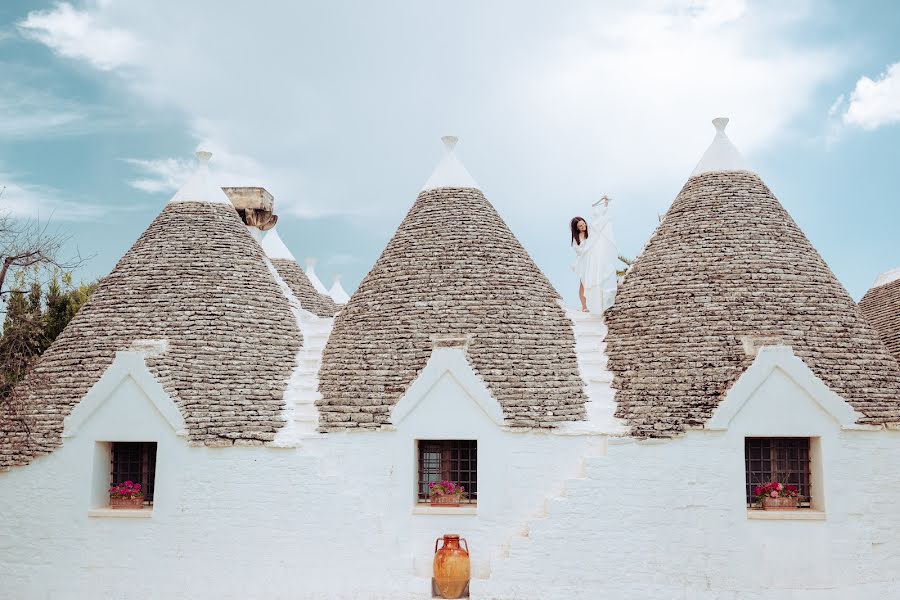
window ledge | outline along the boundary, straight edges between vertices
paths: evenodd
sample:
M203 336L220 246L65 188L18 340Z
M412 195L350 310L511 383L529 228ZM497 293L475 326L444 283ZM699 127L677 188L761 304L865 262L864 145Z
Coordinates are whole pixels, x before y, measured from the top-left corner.
M149 518L152 516L153 512L152 508L138 509L117 509L107 508L98 508L88 510L88 517L119 518Z
M419 504L414 506L412 513L418 515L477 515L477 505L463 505L458 507L434 506L423 504Z
M753 520L811 520L822 521L826 520L826 513L822 511L801 508L796 510L787 510L777 511L757 509L747 509L747 518Z

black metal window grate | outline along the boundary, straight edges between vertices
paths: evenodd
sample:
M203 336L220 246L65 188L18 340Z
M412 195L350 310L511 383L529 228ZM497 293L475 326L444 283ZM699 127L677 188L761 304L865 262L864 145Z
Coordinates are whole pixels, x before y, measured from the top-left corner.
M810 442L809 438L745 438L746 492L748 507L755 503L754 487L770 481L777 481L786 485L797 485L800 496L800 506L810 506L810 463L809 452Z
M467 495L460 503L477 503L477 440L419 440L418 445L418 473L417 496L419 502L429 502L429 483L448 480L465 488Z
M156 452L157 446L156 442L112 442L111 447L111 487L129 481L140 483L144 492L144 500L152 505L154 490Z

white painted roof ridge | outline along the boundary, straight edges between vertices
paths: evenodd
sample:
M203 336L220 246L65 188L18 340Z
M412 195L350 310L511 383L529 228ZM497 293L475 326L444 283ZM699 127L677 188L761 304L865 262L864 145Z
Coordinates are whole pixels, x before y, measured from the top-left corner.
M306 268L305 273L315 289L318 293L327 295L328 291L322 282L315 273L315 265L318 259L310 257L306 257L305 262Z
M712 122L716 129L715 137L710 145L691 174L691 177L710 172L733 171L752 171L748 163L733 144L725 133L725 128L729 121L727 117L714 118Z
M340 283L341 274L336 272L333 276L333 283L331 288L329 289L328 294L337 304L345 304L349 301L350 297L349 295Z
M209 151L199 151L195 153L198 160L198 165L194 172L187 181L175 194L170 200L169 203L188 202L222 204L231 205L230 201L220 186L214 184L211 180L209 169L209 161L212 155Z
M261 245L267 257L274 260L279 259L290 260L296 262L295 257L285 245L277 232L277 226L263 233Z
M891 283L895 281L900 280L900 266L880 274L876 279L872 287L874 288Z
M421 191L442 188L451 188L451 187L480 189L480 187L456 156L454 149L458 141L457 136L442 136L442 140L445 150L445 154L423 187Z

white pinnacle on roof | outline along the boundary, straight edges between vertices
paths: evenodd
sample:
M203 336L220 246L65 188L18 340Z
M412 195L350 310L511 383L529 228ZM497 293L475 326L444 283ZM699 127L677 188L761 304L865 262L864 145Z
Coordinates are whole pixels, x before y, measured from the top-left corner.
M328 291L327 289L315 273L315 265L318 259L312 258L306 258L305 260L306 268L305 273L315 289L318 293L327 295Z
M277 226L263 233L262 239L260 243L267 257L274 260L281 259L290 260L296 262L294 255L290 251L283 242L277 232Z
M891 283L895 281L900 280L900 267L895 268L880 274L876 279L872 287L877 287Z
M345 304L349 301L350 297L343 287L340 282L341 275L337 273L333 275L333 282L332 286L328 292L328 295L338 304Z
M198 160L198 166L188 180L176 193L171 199L169 203L189 202L231 204L228 198L220 186L215 185L211 180L208 163L212 155L210 152L200 151L195 153Z
M442 141L445 148L445 154L423 187L421 191L442 188L456 187L463 188L481 188L475 181L455 155L454 149L458 141L457 136L442 136Z
M730 140L725 133L725 128L729 122L728 118L721 117L712 120L717 132L712 142L691 174L691 177L710 172L727 171L747 171L751 170L747 162Z

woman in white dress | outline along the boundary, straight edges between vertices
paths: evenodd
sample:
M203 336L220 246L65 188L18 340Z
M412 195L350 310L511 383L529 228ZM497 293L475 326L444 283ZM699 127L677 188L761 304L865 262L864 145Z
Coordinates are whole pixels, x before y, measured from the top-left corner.
M573 218L570 224L572 239L572 245L577 257L573 268L580 280L579 295L582 311L599 314L613 304L617 286L616 263L618 255L613 236L611 223L607 213L610 198L604 197L593 205L591 223L580 217Z

